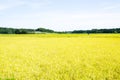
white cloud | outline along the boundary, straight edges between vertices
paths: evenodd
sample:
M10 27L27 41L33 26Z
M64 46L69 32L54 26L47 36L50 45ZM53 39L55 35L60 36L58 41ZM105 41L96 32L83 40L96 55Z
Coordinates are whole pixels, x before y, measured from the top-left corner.
M120 4L118 5L113 5L104 7L105 10L116 9L120 8Z
M6 0L2 2L0 0L0 11L3 10L5 10L13 8L17 6L19 6L25 4L21 1L12 0L14 1L12 1Z
M22 4L25 5L33 9L37 9L42 7L45 6L46 6L52 3L51 2L50 0L18 0L24 3Z
M47 0L11 0L13 1L9 0L3 0L5 1L0 1L0 11L3 10L14 8L16 8L18 6L23 6L24 5L31 8L35 9L36 8L37 9L44 6L51 4L51 2Z
M105 5L103 6L107 6L103 8L105 9L104 11L102 6L102 12L99 12L99 13L95 11L86 13L77 11L77 13L73 11L67 13L63 8L60 10L56 8L57 9L51 9L51 11L49 10L44 10L44 11L39 8L41 8L45 9L45 7L48 7L53 4L52 3L51 0L2 0L5 2L1 2L0 0L0 11L7 10L13 8L22 7L22 8L19 8L21 12L21 13L14 12L12 9L13 12L10 13L14 13L9 15L9 13L2 16L2 18L0 20L1 23L0 26L7 26L20 27L29 28L44 27L57 30L65 30L82 29L86 29L98 27L100 28L104 26L108 26L108 27L116 25L120 25L119 20L120 22L120 14L115 12L109 13L105 12L107 8L108 9L112 9L119 8L120 6L118 5L113 6ZM32 10L28 13L27 10L25 13L23 7L26 7L30 9ZM4 12L3 13L4 15Z
M6 9L10 7L6 5L0 5L0 12L1 10L5 10Z
M96 28L108 27L112 26L119 25L120 15L120 14L106 13L97 13L81 14L70 14L50 12L48 13L34 13L26 14L25 16L25 13L23 17L23 15L10 16L9 19L6 20L7 24L10 24L5 26L18 26L27 28L31 28L44 27L56 30L65 30L82 29L89 29L94 28L98 27Z

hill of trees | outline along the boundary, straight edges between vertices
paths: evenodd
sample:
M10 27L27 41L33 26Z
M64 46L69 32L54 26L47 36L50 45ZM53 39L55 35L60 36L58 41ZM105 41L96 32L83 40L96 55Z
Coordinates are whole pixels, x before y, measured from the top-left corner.
M39 28L34 31L46 32L50 33L54 33L54 31L49 29L41 28Z
M22 29L24 28L20 29L12 28L8 28L0 27L0 34L32 34L38 32L44 33L42 32L46 33L44 32L49 33L53 33L55 31L48 29L43 28L33 29Z
M10 28L6 28L0 27L0 34L21 34L34 33L35 30L33 29L20 29Z
M22 29L24 28L20 29L12 28L8 28L0 27L0 34L32 34L37 32L40 33L72 33L72 34L76 33L80 34L78 33L89 33L87 34L92 33L120 33L120 28L106 29L99 29L85 30L77 30L71 31L67 31L61 32L63 31L58 32L50 29L41 28L35 29Z

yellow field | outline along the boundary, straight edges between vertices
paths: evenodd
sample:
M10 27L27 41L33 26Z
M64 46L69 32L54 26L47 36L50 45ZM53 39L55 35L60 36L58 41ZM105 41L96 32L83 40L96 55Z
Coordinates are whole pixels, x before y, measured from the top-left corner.
M91 35L83 34L31 34L27 35L0 35L0 80L120 80L120 34L89 34Z

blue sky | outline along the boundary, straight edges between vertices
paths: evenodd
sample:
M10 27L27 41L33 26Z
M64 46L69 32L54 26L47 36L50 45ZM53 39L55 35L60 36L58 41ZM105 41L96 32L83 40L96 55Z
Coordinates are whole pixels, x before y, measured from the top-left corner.
M35 28L42 27L51 29L59 31L72 30L80 29L84 29L103 28L119 28L120 26L120 0L0 0L0 26L8 27L21 28Z

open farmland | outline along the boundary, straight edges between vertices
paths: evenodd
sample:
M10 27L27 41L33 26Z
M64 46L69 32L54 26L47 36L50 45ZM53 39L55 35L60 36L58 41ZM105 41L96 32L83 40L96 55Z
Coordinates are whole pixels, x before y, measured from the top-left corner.
M22 35L0 35L0 80L120 80L120 34L89 34L91 35L83 34L28 34L24 35L20 34Z

